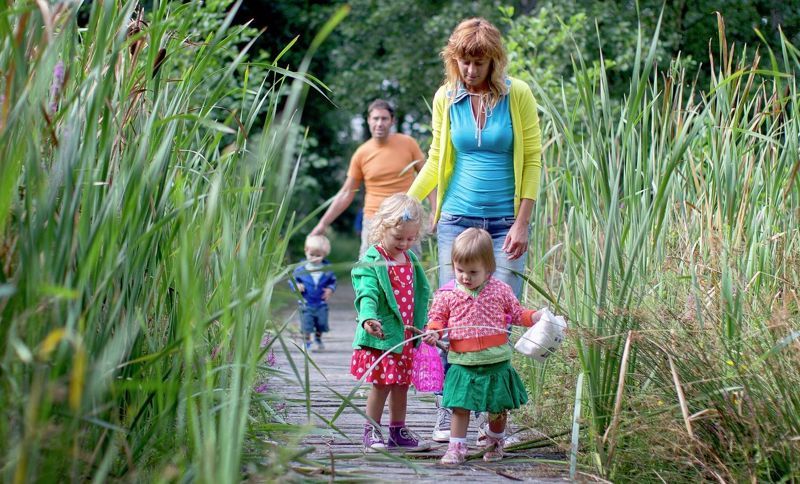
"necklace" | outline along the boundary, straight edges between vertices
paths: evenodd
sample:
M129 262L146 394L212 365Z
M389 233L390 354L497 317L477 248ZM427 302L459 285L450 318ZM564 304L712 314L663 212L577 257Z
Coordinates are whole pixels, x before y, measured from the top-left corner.
M470 103L470 109L475 125L475 134L474 136L477 141L477 146L481 148L482 132L488 122L488 118L492 115L493 108L489 102L489 92L476 93L468 92ZM478 97L478 104L477 109L473 109L472 104L472 97ZM483 117L483 125L481 125L481 120Z

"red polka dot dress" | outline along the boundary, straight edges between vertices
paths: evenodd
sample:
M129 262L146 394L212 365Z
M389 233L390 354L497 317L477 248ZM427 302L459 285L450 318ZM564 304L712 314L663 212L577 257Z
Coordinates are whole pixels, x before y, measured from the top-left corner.
M413 325L414 302L413 291L413 269L410 259L406 254L406 263L398 263L392 259L381 246L377 245L375 249L387 260L389 276L397 304L405 325ZM388 353L365 378L365 382L383 385L397 384L402 385L411 385L411 367L414 345L414 341L409 341L403 346L402 353ZM354 351L351 362L351 374L357 378L361 378L364 374L383 354L382 350L371 348L363 347ZM404 339L409 339L414 335L406 329Z

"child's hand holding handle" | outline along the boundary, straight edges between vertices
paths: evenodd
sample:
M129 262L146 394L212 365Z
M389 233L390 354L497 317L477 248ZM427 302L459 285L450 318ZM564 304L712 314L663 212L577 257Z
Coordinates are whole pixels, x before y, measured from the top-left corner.
M429 345L433 345L437 343L440 337L437 331L427 330L422 338L423 342Z
M428 330L424 332L411 325L405 325L405 328L409 330L416 335L424 334L422 341L427 344L431 345L435 345L444 351L448 351L450 349L446 343L439 341L440 337L440 331Z
M372 336L380 339L384 339L384 335L380 321L373 319L363 321L362 325L366 332Z

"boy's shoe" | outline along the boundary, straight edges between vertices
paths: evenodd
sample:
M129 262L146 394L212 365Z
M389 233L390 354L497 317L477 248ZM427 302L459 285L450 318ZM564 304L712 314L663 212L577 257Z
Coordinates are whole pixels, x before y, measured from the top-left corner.
M452 413L451 409L442 407L440 405L442 397L441 395L437 395L435 399L437 411L436 422L433 429L432 436L433 441L442 443L449 442L450 436L450 425Z
M450 442L447 450L440 462L445 465L459 465L465 462L467 453L467 446L465 443L455 442Z
M306 341L304 344L305 351L307 352L311 352L312 350L312 344L310 341Z
M503 448L504 444L503 439L498 439L488 435L486 435L486 450L483 456L483 460L487 462L495 462L499 461L503 459Z
M416 452L425 451L430 449L430 443L424 440L405 426L400 427L390 427L390 433L388 441L388 448L392 450L402 450L408 452Z
M365 452L375 452L379 450L385 450L386 446L380 429L370 424L365 424L364 428L363 443Z
M316 350L321 351L325 350L325 346L323 342L320 340L319 339L316 343Z

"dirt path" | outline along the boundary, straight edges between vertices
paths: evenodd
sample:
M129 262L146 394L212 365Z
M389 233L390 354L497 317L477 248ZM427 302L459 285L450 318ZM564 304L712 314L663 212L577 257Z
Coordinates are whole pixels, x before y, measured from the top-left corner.
M280 392L286 395L289 422L300 424L311 423L314 428L300 444L314 449L307 457L318 464L307 469L318 468L312 473L323 480L385 482L413 481L418 482L440 482L447 479L456 482L507 482L514 481L543 482L563 482L567 479L564 465L555 466L544 463L545 460L564 460L563 454L554 447L508 454L502 462L489 464L477 458L458 468L444 467L438 463L448 444L434 444L429 453L400 455L364 454L361 446L364 418L355 408L347 407L337 416L342 400L336 393L347 396L355 387L355 380L349 373L351 346L356 326L352 287L345 281L330 302L330 319L331 331L324 336L325 350L310 353L311 359L318 368L306 363L303 353L293 348L291 354L301 374L309 372L311 408L306 407L306 391L298 384L289 384ZM409 393L409 404L407 422L410 428L429 440L435 418L435 410L431 394L415 393L413 389ZM353 403L363 411L369 385L362 385L355 393ZM468 435L468 442L474 444L477 429L472 421ZM470 455L479 451L471 445ZM327 423L331 421L340 433ZM385 411L384 422L389 417Z

